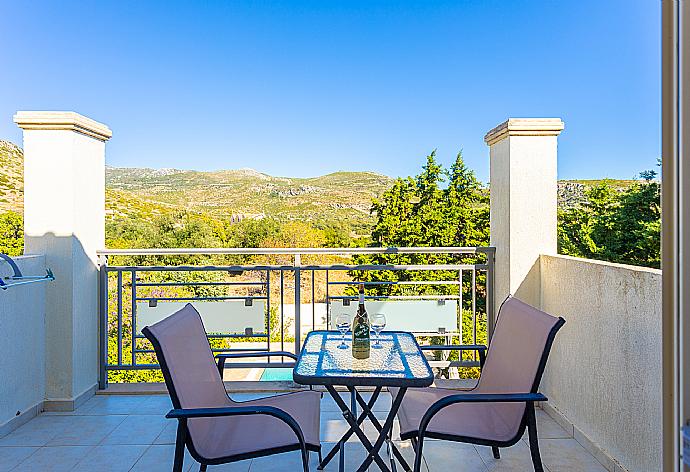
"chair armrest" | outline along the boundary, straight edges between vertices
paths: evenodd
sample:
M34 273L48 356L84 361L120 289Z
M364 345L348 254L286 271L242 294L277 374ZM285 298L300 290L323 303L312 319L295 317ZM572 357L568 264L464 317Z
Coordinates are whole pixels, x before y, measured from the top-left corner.
M538 401L548 401L547 397L540 393L501 393L497 394L489 393L468 393L448 396L440 399L430 406L422 418L419 429L419 433L420 437L424 435L429 423L434 416L443 409L451 405L459 403L494 403L517 402L526 402L532 405Z
M218 370L222 373L225 367L225 363L227 359L255 358L258 357L288 357L296 361L299 359L294 353L283 351L268 352L270 351L256 351L254 352L245 352L223 353L215 355L218 365Z
M442 398L433 404L430 409L438 406L438 410L452 404L461 403L494 403L517 402L529 402L548 401L547 397L540 393L469 393L467 394L453 395Z
M244 358L253 357L267 357L276 356L289 357L294 360L298 360L298 357L293 353L285 351L253 351L249 352L241 352L225 353L215 354L215 359L223 359Z
M206 408L176 409L172 409L166 414L166 418L171 419L185 419L210 417L233 416L242 416L256 414L264 414L277 417L290 416L285 412L278 408L267 406L254 406L252 407L228 407Z
M454 345L428 345L420 346L421 350L442 350L446 351L461 350L474 350L480 352L485 352L487 349L487 347L483 345Z
M463 351L472 350L478 352L479 356L480 365L480 369L483 368L486 358L487 346L481 345L454 345L432 345L420 346L422 351L456 351L454 350Z
M278 408L269 406L254 406L250 407L229 407L207 408L181 409L175 409L171 410L166 414L166 418L173 419L178 419L185 428L187 419L200 418L237 416L258 415L266 415L274 417L286 423L294 432L303 450L306 446L304 436L299 425L294 418L284 411Z

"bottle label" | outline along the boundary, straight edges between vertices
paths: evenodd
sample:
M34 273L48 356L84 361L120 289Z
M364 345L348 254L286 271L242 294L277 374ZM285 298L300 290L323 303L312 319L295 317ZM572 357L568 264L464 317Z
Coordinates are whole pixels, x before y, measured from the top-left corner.
M352 353L354 358L361 359L365 359L369 357L370 353L370 330L368 321L365 314L365 317L357 317L354 324L353 331Z

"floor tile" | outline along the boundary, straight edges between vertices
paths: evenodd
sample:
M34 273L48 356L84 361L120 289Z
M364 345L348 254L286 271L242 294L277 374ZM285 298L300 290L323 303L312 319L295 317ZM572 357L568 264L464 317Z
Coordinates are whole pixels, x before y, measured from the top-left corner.
M134 465L130 472L171 472L174 460L174 453L175 449L174 445L153 445L147 449ZM183 470L186 471L193 470L194 472L198 471L198 465L193 459L186 449ZM194 468L191 467L194 463Z
M500 459L494 459L491 448L487 446L475 446L477 451L490 472L527 471L532 471L533 467L529 449L524 442L520 441L509 448L500 448Z
M545 439L539 441L542 460L551 472L606 472L606 469L586 450L574 439Z
M360 443L353 442L345 444L345 471L354 471L359 467L366 457L366 451ZM332 472L338 471L339 467L339 455L336 455L323 471ZM331 443L322 444L324 454L335 445ZM372 464L368 470L371 471L380 471L380 468L376 464ZM382 453L382 457L387 461L387 456ZM251 472L257 472L253 468Z
M14 470L24 472L63 472L72 471L79 461L86 457L93 447L91 446L59 446L57 447L44 447L39 449L25 460L18 465Z
M175 444L178 421L171 419L167 419L163 429L153 442L153 444L159 445L170 444Z
M64 416L50 416L41 415L31 420L14 431L0 439L0 446L42 446L46 444L57 435L64 431L65 427L72 421L74 417Z
M572 435L570 434L544 411L540 409L536 410L537 428L537 434L540 439L565 439L572 438ZM526 428L523 437L524 440L528 437L528 432Z
M172 402L168 395L155 395L146 398L134 411L131 415L166 415L172 408Z
M134 445L103 445L92 448L84 458L73 468L74 472L91 472L95 471L102 472L125 472L131 469L148 448L148 446Z
M390 410L392 401L389 393L385 391L382 391L376 401L372 409L373 411L380 412L386 412ZM321 411L340 412L340 409L328 392L324 392L321 404ZM338 392L345 403L349 406L351 402L351 395L347 392ZM368 402L370 400L372 393L370 392L364 392L360 395Z
M301 452L297 451L286 453L254 459L251 462L250 472L297 472L302 471L302 465ZM318 465L318 454L311 452L309 455L310 470L315 471ZM227 469L234 471L239 469ZM211 471L211 466L208 470Z
M0 472L6 472L11 470L39 449L36 447L31 447L19 446L17 447L0 447Z
M74 470L154 472L171 470L177 422L165 419L164 415L171 406L169 397L165 395L140 396L96 396L77 411L40 415L0 440L0 471L48 471ZM531 471L533 465L525 438L512 447L501 449L501 460L493 459L490 448L443 441L427 440L424 447L423 471L444 472L448 469L471 472ZM544 412L538 410L537 417L543 462L549 472L606 472L601 465ZM225 472L295 471L301 469L299 452L209 467L209 471ZM324 455L349 427L334 401L327 394L322 401L322 433ZM346 445L346 471L355 470L367 453L354 435ZM383 423L390 404L390 395L383 392L375 409L374 415ZM414 460L414 452L409 442L395 442L410 465ZM379 434L370 422L365 421L363 430L373 442ZM185 471L197 471L199 466L186 451ZM235 394L236 400L250 400L271 394ZM338 455L325 470L338 471ZM313 471L316 466L317 456L313 452L309 458ZM394 440L399 434L397 420L394 424ZM389 461L384 445L383 460ZM375 472L379 468L374 465L369 469Z
M96 415L107 415L136 414L138 410L150 396L136 395L96 395L83 404L85 414Z
M401 453L403 457L410 467L413 467L415 459L415 452L412 446L411 441L394 441L394 443L398 449ZM430 470L427 463L426 459L423 454L422 468L421 466L422 472L428 471ZM447 463L442 470L448 470L448 465ZM398 470L402 470L402 467L398 467Z
M129 444L150 445L160 435L167 423L171 421L160 415L135 415L133 416L126 416L124 420L102 441L102 444Z
M68 418L70 421L64 425L63 430L54 436L46 445L51 446L82 445L97 445L113 431L120 424L125 420L126 416L118 415L110 415L106 416L88 416L60 417L61 418Z
M487 468L479 454L473 445L448 441L426 440L423 446L423 456L430 472L443 472L447 470L450 464L455 472L486 472Z
M325 411L321 413L321 441L326 442L338 442L349 429L349 425L345 420L340 412ZM378 431L372 423L368 419L363 422L362 428L367 437L374 441L378 436ZM374 412L374 416L379 420L379 424L383 425L387 415L387 412ZM392 433L394 439L399 437L399 427L398 420L394 419L393 429ZM348 440L350 442L360 442L354 433Z

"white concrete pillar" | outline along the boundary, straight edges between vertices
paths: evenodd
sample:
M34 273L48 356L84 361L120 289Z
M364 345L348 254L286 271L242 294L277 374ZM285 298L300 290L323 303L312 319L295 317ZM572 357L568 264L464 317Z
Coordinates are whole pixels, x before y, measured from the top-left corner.
M531 119L511 118L486 133L485 141L490 147L490 234L491 245L496 247L495 282L495 302L497 307L510 293L536 306L540 306L539 255L557 253L557 137L564 128L564 123L558 118Z
M104 225L105 209L105 142L113 135L107 126L73 112L20 111L14 117L15 123L23 129L24 163L24 212L25 254L45 254L47 266L53 270L56 280L47 286L46 309L46 408L71 409L90 396L97 386L98 374L98 276L96 251L105 245Z

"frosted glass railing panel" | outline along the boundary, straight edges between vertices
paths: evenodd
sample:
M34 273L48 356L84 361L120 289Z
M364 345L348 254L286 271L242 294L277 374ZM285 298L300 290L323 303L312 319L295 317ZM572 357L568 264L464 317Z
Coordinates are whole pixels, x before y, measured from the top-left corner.
M394 300L367 300L365 306L370 319L377 313L383 313L386 317L386 330L405 331L417 333L446 331L447 332L458 332L458 300L452 300ZM332 300L329 324L329 329L336 329L335 322L338 315L344 313L354 316L357 310L357 301L351 301L349 306L343 304L343 300Z
M201 315L207 333L232 334L265 334L265 326L266 306L264 302L254 301L251 306L246 306L244 300L232 300L228 301L195 301L191 303ZM158 302L156 306L151 306L146 302L138 302L137 307L137 330L140 334L142 328L161 320L185 306L187 302Z

